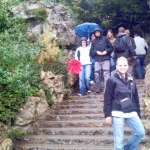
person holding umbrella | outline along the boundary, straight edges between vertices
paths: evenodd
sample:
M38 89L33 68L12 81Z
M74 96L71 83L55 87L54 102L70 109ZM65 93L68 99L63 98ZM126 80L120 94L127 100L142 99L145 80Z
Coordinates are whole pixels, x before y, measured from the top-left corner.
M96 89L96 93L100 93L101 85L101 71L103 68L104 81L104 85L106 85L106 82L110 75L110 55L113 50L113 47L108 38L101 35L101 30L99 28L95 28L95 33L94 31L95 37L95 38L92 42L90 52L90 56L95 59L95 71L94 76L95 74ZM105 87L104 90L105 92Z
M90 51L90 47L88 46L87 45L87 39L86 37L82 37L80 41L81 42L80 44L81 46L77 48L75 55L75 59L81 62L82 66L81 67L81 72L79 74L79 87L80 93L77 95L82 96L84 96L86 92L86 90L87 88L87 92L91 93L89 92L91 92L90 83L91 67L91 63L92 64L90 60L90 54L89 56Z

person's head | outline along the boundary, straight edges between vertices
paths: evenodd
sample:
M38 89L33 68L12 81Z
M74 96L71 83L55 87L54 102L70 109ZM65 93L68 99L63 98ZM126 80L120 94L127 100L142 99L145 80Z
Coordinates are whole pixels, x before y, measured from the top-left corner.
M126 74L129 67L128 62L128 60L124 57L122 56L118 58L116 62L116 69L122 74Z
M95 36L93 32L91 35L91 38L90 38L92 42L95 38Z
M118 33L124 33L125 29L124 27L120 27L118 30Z
M130 32L127 28L124 32L126 35L130 36Z
M112 39L114 39L114 35L112 30L108 30L107 33L107 38Z
M138 32L134 32L134 36L139 36L139 33Z
M83 47L87 46L87 38L85 37L81 37L80 41L81 43L82 48Z
M95 28L95 29L94 33L95 37L100 37L101 33L100 29L99 28Z

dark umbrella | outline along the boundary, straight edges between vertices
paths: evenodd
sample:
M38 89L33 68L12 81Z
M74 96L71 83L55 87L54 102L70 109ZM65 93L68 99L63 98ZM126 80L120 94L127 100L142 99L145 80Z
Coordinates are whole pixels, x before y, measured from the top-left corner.
M102 33L103 33L104 30L97 24L95 23L91 23L88 22L81 24L75 27L75 35L79 36L80 37L88 37L88 39L93 32L94 32L95 28L99 28Z

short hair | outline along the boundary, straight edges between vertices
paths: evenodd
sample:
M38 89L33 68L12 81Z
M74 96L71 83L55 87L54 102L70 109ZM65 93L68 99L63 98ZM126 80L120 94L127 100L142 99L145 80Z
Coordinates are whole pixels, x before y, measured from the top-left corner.
M108 32L110 32L113 36L114 38L114 34L112 30L108 30L107 33L107 39L108 37Z
M120 27L118 30L119 33L124 33L125 29L124 27Z
M118 58L116 62L116 65L118 65L118 62L121 60L125 60L127 63L128 65L128 61L127 58L126 58L122 56Z
M135 31L137 32L134 32L135 37L136 36L139 36L139 32Z
M124 32L129 36L130 34L130 32L127 28Z

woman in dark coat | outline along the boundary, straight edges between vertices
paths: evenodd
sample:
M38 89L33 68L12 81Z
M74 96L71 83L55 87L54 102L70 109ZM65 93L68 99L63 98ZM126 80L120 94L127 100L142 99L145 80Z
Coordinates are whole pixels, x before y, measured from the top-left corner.
M127 59L125 57L121 57L117 59L116 66L116 71L114 71L112 76L107 80L105 93L104 94L104 112L106 120L106 122L110 125L112 124L113 128L114 142L114 150L136 150L141 140L145 135L145 132L142 124L140 118L140 111L139 98L137 88L135 83L131 75L127 73L127 71L129 67ZM125 144L123 144L124 130L124 126L125 122L129 127L133 133L129 139L127 140Z

